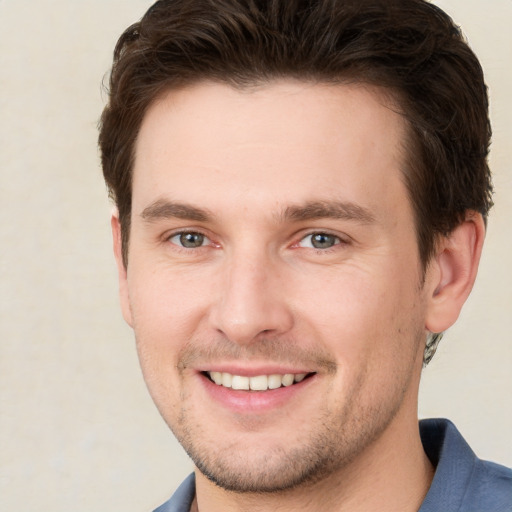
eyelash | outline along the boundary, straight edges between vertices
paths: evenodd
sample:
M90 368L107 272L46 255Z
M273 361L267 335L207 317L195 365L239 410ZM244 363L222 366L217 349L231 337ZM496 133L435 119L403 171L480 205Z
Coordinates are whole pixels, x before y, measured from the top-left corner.
M326 237L330 237L334 238L334 244L331 246L326 248L308 247L304 247L313 251L317 254L325 255L334 252L340 248L340 246L348 245L348 241L333 233L326 231L312 231L312 232L305 234L299 241L294 244L293 248L301 248L300 244L304 242L308 237L312 237L316 235L321 235Z
M215 245L209 237L205 234L200 231L192 230L185 230L181 231L175 232L167 236L166 236L165 240L169 242L179 250L181 250L189 252L195 249L201 249L206 247L209 245ZM187 235L198 235L204 237L204 241L207 241L211 244L202 245L195 247L186 247L178 243L171 241L175 238L185 236Z
M198 230L183 230L181 231L174 232L165 237L165 241L171 243L177 250L189 253L194 250L203 249L209 246L219 247L219 245L214 242L204 233ZM337 250L339 246L349 245L349 241L344 239L339 236L327 231L313 231L306 234L300 238L298 242L295 242L292 246L292 248L301 248L301 243L309 237L312 237L316 235L321 235L334 238L335 242L333 246L325 248L303 247L314 251L318 254L327 254ZM196 247L185 247L179 243L171 241L177 237L187 236L185 235L198 235L204 238L203 242L205 241L210 242L205 245L201 245Z

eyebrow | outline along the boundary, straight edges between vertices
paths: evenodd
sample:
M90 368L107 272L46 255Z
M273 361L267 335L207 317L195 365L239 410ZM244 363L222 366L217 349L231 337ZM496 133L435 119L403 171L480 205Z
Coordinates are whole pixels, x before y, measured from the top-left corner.
M327 218L354 221L366 224L375 223L375 217L368 209L351 202L335 201L311 201L300 205L291 205L285 208L277 217L277 221L288 221L297 222ZM176 218L200 222L209 222L215 217L209 210L184 203L171 201L163 199L159 199L151 204L142 211L141 218L148 222Z
M327 218L343 220L356 221L365 224L370 224L375 222L375 218L371 211L366 208L351 202L335 201L315 201L309 202L302 205L296 205L288 206L283 212L282 217L284 220L299 221L303 221Z
M172 218L176 218L200 222L207 222L213 218L213 215L206 209L200 208L183 203L159 199L151 204L142 211L141 218L148 222L153 222Z

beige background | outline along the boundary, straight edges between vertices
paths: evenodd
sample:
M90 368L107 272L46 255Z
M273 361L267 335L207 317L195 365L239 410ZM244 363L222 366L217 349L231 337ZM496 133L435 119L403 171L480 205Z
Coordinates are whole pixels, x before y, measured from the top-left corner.
M0 506L2 510L69 512L150 510L164 500L192 467L151 404L139 372L132 335L122 322L117 302L117 288L108 221L110 209L98 164L96 124L103 104L100 83L109 66L112 49L121 30L140 17L151 2L147 0L0 0L0 287L0 466ZM510 400L512 388L512 268L512 99L512 0L446 0L438 2L461 24L485 68L491 92L494 142L491 160L497 191L478 282L460 321L443 340L439 353L423 375L420 416L447 416L454 420L478 454L512 466L512 416Z

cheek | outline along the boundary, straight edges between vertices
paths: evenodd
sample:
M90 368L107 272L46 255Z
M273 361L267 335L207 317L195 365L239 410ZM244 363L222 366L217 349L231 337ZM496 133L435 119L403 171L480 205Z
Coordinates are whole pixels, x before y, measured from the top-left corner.
M177 342L184 336L190 335L207 307L209 293L213 286L208 277L197 272L193 274L165 266L161 266L152 271L142 271L128 275L128 281L130 293L130 300L134 323L134 329L153 342L167 344Z
M141 369L150 392L157 405L169 402L167 396L179 396L180 378L177 369L180 351L187 342L194 338L205 317L207 294L199 287L200 281L192 281L182 274L168 271L138 272L132 271L128 278L133 325Z
M387 268L380 267L378 274L360 269L334 269L328 279L314 280L294 291L294 295L301 298L298 316L305 320L341 365L351 368L373 366L384 371L390 371L386 366L393 365L397 350L401 350L403 344L410 348L420 321L419 310L418 276L413 272L402 271L396 266L390 264ZM312 287L311 282L320 284Z

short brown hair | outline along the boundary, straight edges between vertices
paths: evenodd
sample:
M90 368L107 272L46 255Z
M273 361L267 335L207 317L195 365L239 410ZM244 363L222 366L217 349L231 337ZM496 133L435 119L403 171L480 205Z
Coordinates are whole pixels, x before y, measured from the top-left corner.
M109 100L101 117L99 141L104 176L111 196L118 207L122 233L124 262L127 266L131 210L134 149L139 129L149 105L165 91L203 80L212 80L241 88L286 77L324 83L366 83L385 88L391 92L409 126L404 177L414 211L420 257L425 268L433 253L437 236L449 234L463 219L467 210L479 211L485 218L492 203L492 185L487 160L491 131L488 115L488 99L481 66L451 18L439 8L423 0L160 0L149 9L142 19L124 31L116 46L109 90Z

